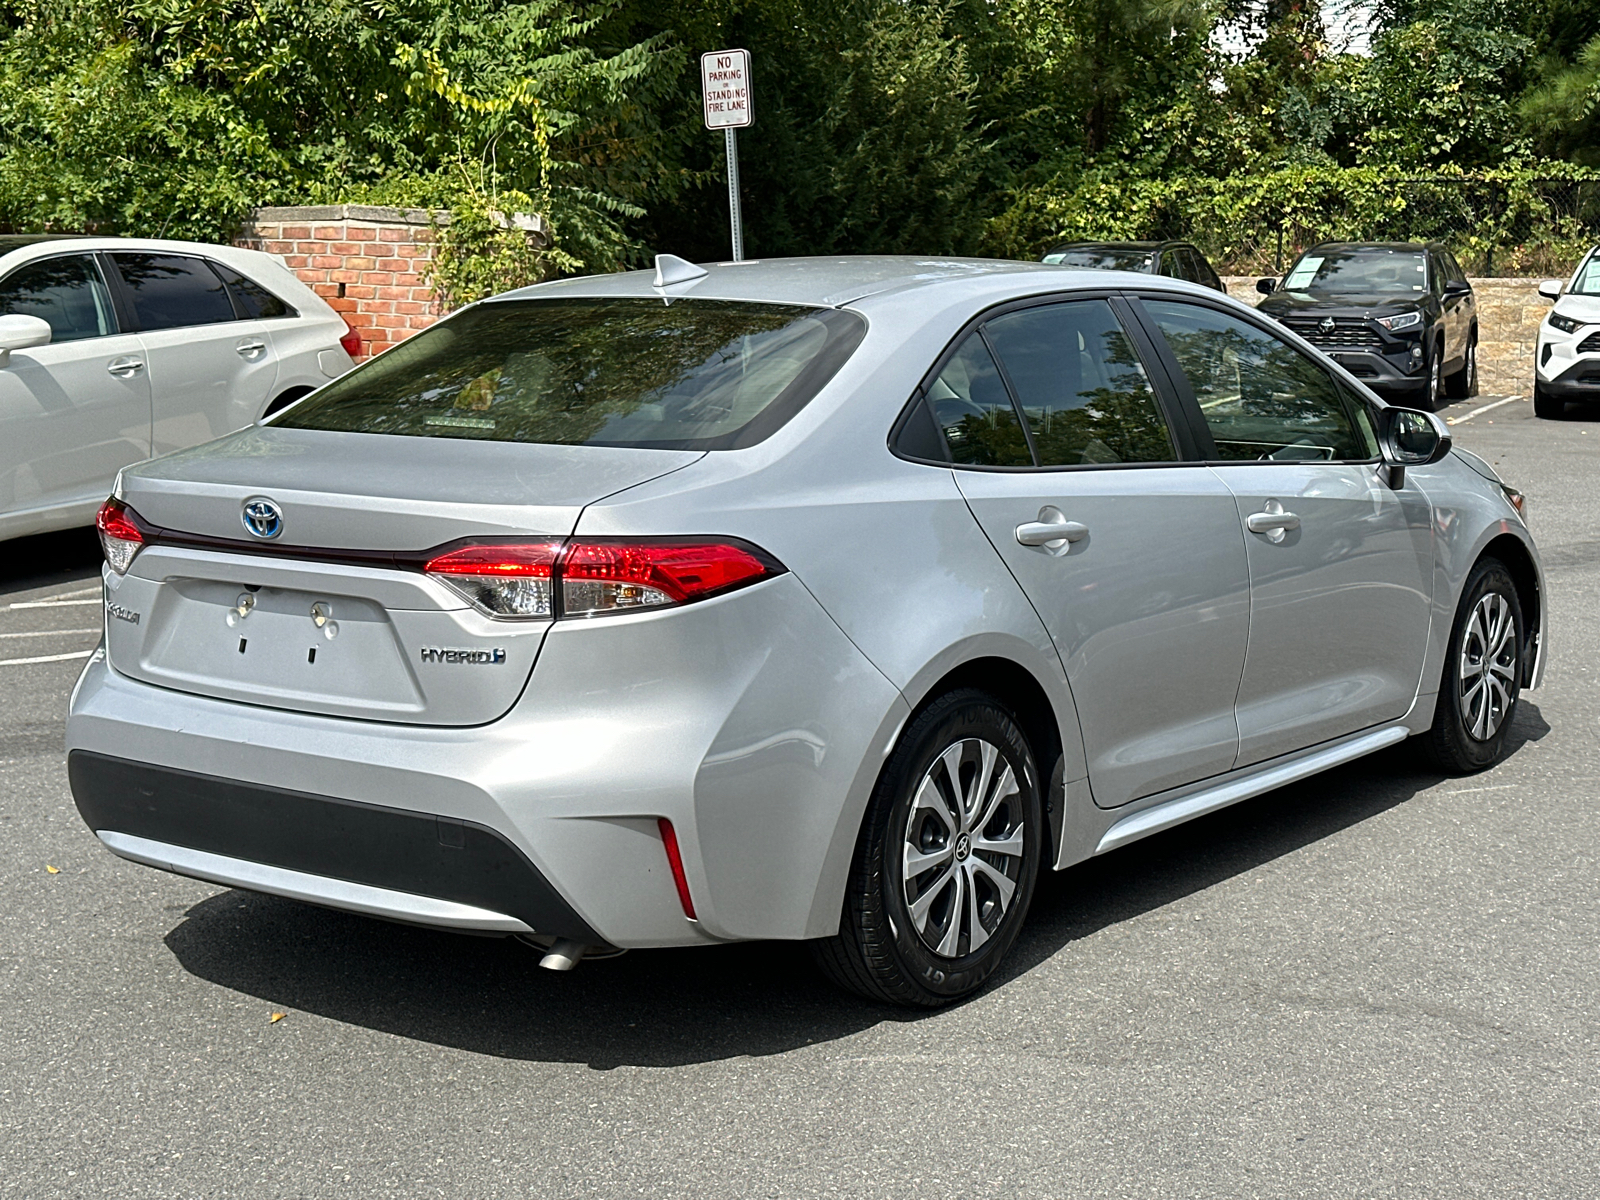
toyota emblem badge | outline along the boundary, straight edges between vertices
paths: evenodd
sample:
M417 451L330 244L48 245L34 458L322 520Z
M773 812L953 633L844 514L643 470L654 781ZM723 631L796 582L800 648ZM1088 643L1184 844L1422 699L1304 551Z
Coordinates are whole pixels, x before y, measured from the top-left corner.
M1330 317L1325 317L1318 325L1319 332L1325 334L1331 334L1335 332L1337 326L1335 320Z
M263 497L254 497L245 501L242 508L242 521L247 531L254 536L263 539L272 539L278 537L283 527L283 519L281 511L275 502Z

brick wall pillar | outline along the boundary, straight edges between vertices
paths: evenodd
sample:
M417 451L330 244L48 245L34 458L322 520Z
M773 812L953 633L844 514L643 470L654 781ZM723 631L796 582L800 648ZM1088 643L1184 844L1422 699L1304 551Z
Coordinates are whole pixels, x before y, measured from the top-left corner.
M277 255L358 332L362 340L361 359L376 354L436 321L441 314L437 300L420 273L433 253L433 225L426 210L349 205L258 208L235 239L235 244Z

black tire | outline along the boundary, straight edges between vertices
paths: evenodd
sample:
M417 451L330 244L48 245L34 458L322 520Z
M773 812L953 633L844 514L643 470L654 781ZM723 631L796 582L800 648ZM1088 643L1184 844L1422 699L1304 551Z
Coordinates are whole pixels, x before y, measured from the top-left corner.
M1434 724L1426 736L1430 755L1440 768L1451 774L1470 774L1495 765L1504 755L1508 731L1515 716L1524 671L1525 625L1516 588L1508 569L1496 558L1484 558L1472 569L1462 596L1452 628L1438 696ZM1502 637L1494 612L1503 612L1510 626ZM1484 664L1479 672L1470 670L1474 659Z
M1045 831L1038 773L1031 747L1012 715L989 694L965 687L937 698L908 726L881 774L863 821L837 935L811 943L814 959L823 972L839 985L876 1001L930 1008L947 1004L975 992L998 966L1018 935L1035 890ZM983 744L996 751L987 794L981 794ZM968 817L959 819L949 797L976 789ZM907 887L904 880L908 852L930 862ZM983 843L1010 845L1021 831L1020 855L983 849ZM992 879L1002 874L1013 887L1008 903ZM956 752L956 788L941 760ZM1006 768L1016 785L1016 792L1003 799ZM932 803L916 804L925 784L933 788ZM921 921L912 912L913 902L921 905ZM985 938L975 951L971 943L980 933ZM972 825L987 810L990 820ZM963 903L970 887L973 903Z
M288 389L272 400L266 407L263 413L263 417L270 416L282 410L311 392L313 388L303 386Z
M1548 390L1536 380L1533 387L1533 410L1536 418L1552 420L1558 420L1564 418L1566 406L1565 402L1550 394Z
M1476 359L1477 335L1475 328L1470 335L1464 358L1462 367L1445 379L1446 393L1451 400L1467 399L1478 395L1479 389Z
M1442 343L1435 346L1429 360L1428 384L1425 407L1429 412L1437 412L1444 404L1443 349Z

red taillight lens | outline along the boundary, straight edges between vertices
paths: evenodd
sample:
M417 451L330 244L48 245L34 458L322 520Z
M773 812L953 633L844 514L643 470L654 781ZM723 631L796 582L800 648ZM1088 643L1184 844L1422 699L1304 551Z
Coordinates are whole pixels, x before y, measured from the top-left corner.
M696 914L690 893L678 842L672 822L666 818L658 818L658 826L683 911L689 920L697 920Z
M135 513L119 500L111 498L102 505L96 516L96 525L105 558L112 570L120 575L125 573L145 540Z
M355 358L360 356L362 349L362 340L360 334L346 321L347 333L339 339L340 345L350 357Z
M777 572L777 564L749 546L725 542L635 542L579 540L569 544L560 566L563 615L589 615L681 604L762 579Z
M561 541L473 545L450 551L428 561L423 569L488 613L498 616L529 618L553 616L552 587L553 571L561 550Z
M491 615L516 618L583 617L672 606L698 600L781 573L785 568L758 548L740 542L673 539L637 541L581 540L526 543L487 543L463 546L431 558L423 569Z

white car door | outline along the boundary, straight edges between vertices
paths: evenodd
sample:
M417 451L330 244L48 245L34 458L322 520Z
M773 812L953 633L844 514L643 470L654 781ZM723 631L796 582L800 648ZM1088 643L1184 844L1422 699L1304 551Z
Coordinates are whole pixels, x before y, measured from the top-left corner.
M152 451L158 455L213 439L252 423L262 414L276 380L278 365L269 332L261 320L240 320L221 276L203 258L166 252L119 251L111 255L124 288L124 296L138 326L148 365L153 408Z
M52 326L51 343L13 352L0 368L0 535L13 536L61 525L63 512L82 505L89 511L106 497L120 468L150 456L151 396L142 347L136 334L120 332L110 293L94 254L60 254L25 262L0 280L0 314L24 314L42 318Z

